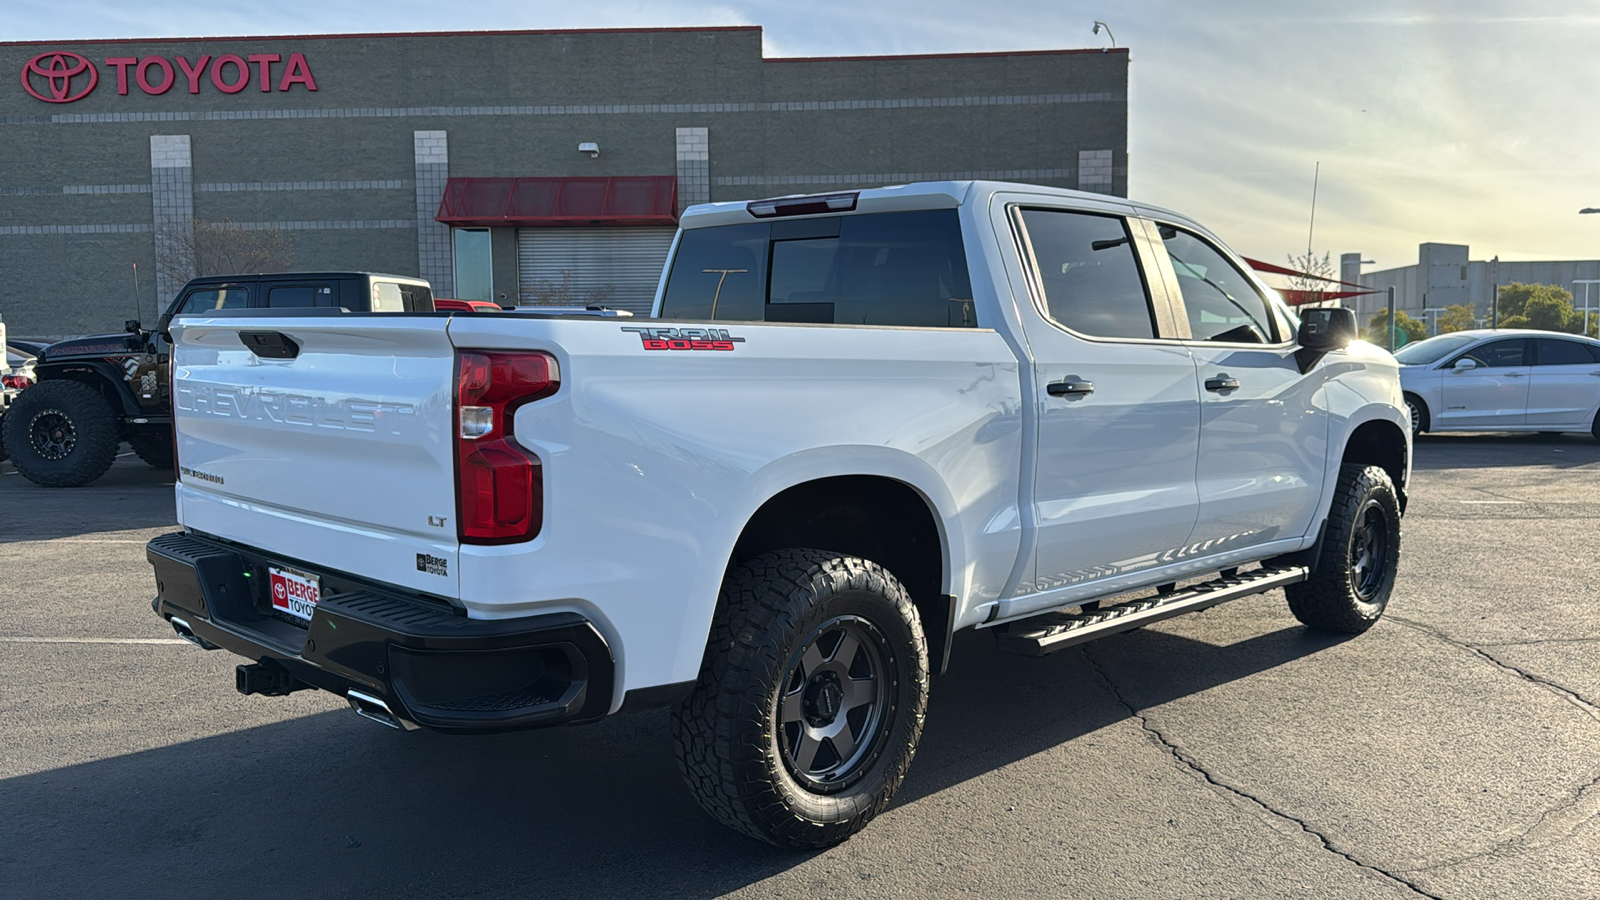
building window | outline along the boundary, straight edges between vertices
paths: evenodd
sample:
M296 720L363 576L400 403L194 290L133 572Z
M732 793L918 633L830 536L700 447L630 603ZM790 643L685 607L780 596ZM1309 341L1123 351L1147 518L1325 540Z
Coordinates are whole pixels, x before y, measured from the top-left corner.
M453 231L454 262L454 296L458 299L491 301L493 296L491 238L489 229L474 229L460 228Z

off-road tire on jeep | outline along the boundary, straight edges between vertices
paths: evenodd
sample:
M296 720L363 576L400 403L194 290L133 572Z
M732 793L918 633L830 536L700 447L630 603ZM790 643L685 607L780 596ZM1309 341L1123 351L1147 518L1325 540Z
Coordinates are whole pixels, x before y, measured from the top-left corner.
M1345 463L1341 468L1319 559L1310 580L1285 587L1291 611L1300 622L1313 629L1350 634L1360 633L1371 627L1383 613L1394 584L1400 549L1400 510L1396 491L1386 471L1379 467Z
M18 471L31 482L48 487L73 487L88 484L103 475L113 462L120 443L115 413L105 398L92 387L71 380L48 380L36 384L19 394L4 419L5 444Z
M715 819L746 834L787 848L821 848L849 838L886 807L913 759L926 712L929 672L926 642L911 598L901 583L879 564L829 551L794 549L763 554L727 573L696 689L673 713L671 726L681 773L703 808Z
M175 452L171 426L135 426L128 431L126 439L130 447L141 460L156 469L171 471L175 464Z

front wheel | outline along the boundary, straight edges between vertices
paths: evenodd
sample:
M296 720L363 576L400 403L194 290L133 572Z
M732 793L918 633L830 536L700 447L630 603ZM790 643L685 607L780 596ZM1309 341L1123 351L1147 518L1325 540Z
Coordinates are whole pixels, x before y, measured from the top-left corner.
M106 472L113 463L119 443L117 420L112 407L98 391L88 385L68 380L47 380L34 385L18 395L3 420L4 443L19 473L32 482L46 487L75 487L94 481Z
M1414 438L1428 428L1427 413L1422 401L1414 395L1406 394L1404 398L1408 411L1412 437Z
M672 730L681 772L703 808L718 821L753 837L792 849L831 846L859 831L887 806L910 765L924 723L929 681L926 643L912 600L897 579L876 563L827 551L798 549L766 553L728 572L696 690L673 712Z
M1386 471L1378 466L1342 465L1320 555L1310 580L1285 587L1291 610L1299 621L1314 629L1351 634L1360 633L1371 627L1383 613L1394 584L1400 552L1400 512L1397 493Z

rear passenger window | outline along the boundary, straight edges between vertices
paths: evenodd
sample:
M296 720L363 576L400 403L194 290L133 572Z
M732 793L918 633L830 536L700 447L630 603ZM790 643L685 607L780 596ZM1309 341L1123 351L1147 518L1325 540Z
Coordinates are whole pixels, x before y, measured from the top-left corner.
M685 230L675 254L661 310L662 317L923 327L977 327L956 210L926 210L825 218L779 220L767 223Z
M267 306L274 308L303 307L320 307L329 308L334 307L332 287L320 285L274 286L267 291Z
M1560 365L1591 365L1600 360L1600 355L1594 352L1597 348L1574 341L1543 339L1538 339L1537 364L1541 366Z
M1071 330L1087 336L1150 339L1157 335L1149 295L1133 250L1131 237L1124 220L1118 217L1058 210L1024 209L1020 213L1049 318Z
M249 290L244 287L218 287L193 290L187 295L175 315L196 314L221 309L243 308L249 305Z

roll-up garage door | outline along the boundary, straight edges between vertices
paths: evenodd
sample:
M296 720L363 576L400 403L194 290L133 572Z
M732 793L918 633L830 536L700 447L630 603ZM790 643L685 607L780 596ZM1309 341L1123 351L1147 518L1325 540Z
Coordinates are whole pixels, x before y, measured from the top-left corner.
M644 227L590 227L586 228L526 228L518 230L519 292L522 303L546 303L558 305L602 305L648 316L675 232L674 228Z

